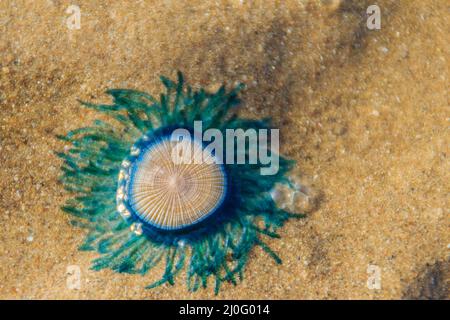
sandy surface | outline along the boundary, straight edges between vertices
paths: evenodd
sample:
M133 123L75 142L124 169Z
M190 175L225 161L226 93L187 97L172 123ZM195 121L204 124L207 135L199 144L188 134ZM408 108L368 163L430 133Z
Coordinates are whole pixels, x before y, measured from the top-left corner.
M52 152L65 148L54 136L89 123L96 115L81 108L75 99L108 102L104 90L113 87L128 87L158 93L161 88L157 78L161 74L174 76L177 69L183 71L191 84L213 88L224 82L243 81L249 85L243 96L242 114L255 117L270 116L281 130L283 152L298 161L299 168L321 195L317 210L310 212L306 220L289 222L282 230L282 239L270 243L285 263L277 265L257 248L247 267L244 282L237 287L225 285L218 298L296 299L322 298L326 299L448 297L450 227L449 222L450 165L449 160L449 9L447 0L377 1L382 11L382 30L370 32L365 25L365 10L371 2L363 1L297 1L119 1L19 1L5 0L0 3L0 298L124 298L147 299L174 298L214 298L212 289L188 294L182 276L174 287L162 287L149 291L142 288L158 277L162 270L155 270L144 277L89 271L90 261L97 255L76 250L84 236L83 231L69 226L69 218L58 209L66 196L57 180L60 162ZM71 30L66 27L66 7L77 3L81 9L81 30ZM80 266L81 288L73 291L67 287L69 265ZM369 265L380 269L381 289L368 289Z

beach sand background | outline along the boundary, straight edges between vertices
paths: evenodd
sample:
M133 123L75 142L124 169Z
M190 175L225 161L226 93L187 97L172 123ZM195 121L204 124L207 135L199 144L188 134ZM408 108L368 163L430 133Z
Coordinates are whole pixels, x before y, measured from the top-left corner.
M382 28L376 32L367 29L365 12L371 1L320 1L308 0L266 1L74 1L53 0L19 1L3 0L0 4L0 298L25 299L130 299L215 298L212 288L194 293L187 292L182 274L175 285L145 291L144 286L157 279L163 269L158 268L143 276L89 271L90 262L97 254L77 251L85 232L70 226L70 218L58 209L67 196L58 180L60 161L53 153L65 147L55 136L89 123L99 115L80 107L76 99L104 102L110 101L104 90L115 87L133 88L157 94L161 91L158 75L174 76L181 69L190 84L215 89L223 83L245 82L248 86L242 95L241 114L252 117L271 116L281 131L283 153L297 161L299 169L318 196L306 219L287 223L280 231L283 238L269 242L284 261L278 266L259 249L255 249L247 266L243 283L237 286L224 285L217 298L286 299L351 299L448 298L450 228L449 97L449 8L447 0L427 0L377 1L382 13ZM81 28L73 31L67 27L68 5L78 5L81 10ZM79 266L81 273L81 287L75 291L68 287L68 266ZM381 289L369 289L367 282L378 267L380 271Z

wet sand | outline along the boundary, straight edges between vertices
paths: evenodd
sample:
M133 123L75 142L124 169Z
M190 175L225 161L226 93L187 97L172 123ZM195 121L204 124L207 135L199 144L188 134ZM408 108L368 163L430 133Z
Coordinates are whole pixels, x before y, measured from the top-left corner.
M431 297L448 297L450 227L449 96L448 2L444 0L378 1L382 14L381 31L367 30L365 11L370 1L193 1L132 1L111 4L107 1L76 1L81 9L81 29L71 31L66 25L68 1L6 1L0 3L0 224L0 298L25 299L154 299L215 298L212 288L194 293L186 292L183 275L175 285L149 290L142 289L161 275L161 267L144 276L117 274L110 271L92 272L89 263L97 254L77 251L85 232L70 226L69 219L59 208L67 196L57 181L60 162L53 152L65 148L54 136L90 123L97 115L80 107L76 99L109 102L104 90L114 87L134 88L156 94L160 92L159 74L173 76L180 69L192 85L216 88L222 83L245 82L248 86L242 97L241 114L252 117L270 116L281 131L283 153L296 160L299 168L319 196L316 206L303 221L290 221L281 231L282 238L270 243L284 261L280 267L256 248L246 269L244 282L235 287L226 283L217 298L286 299L389 299ZM67 267L77 265L81 272L81 289L71 290L67 285ZM368 289L369 269L380 271L381 289Z

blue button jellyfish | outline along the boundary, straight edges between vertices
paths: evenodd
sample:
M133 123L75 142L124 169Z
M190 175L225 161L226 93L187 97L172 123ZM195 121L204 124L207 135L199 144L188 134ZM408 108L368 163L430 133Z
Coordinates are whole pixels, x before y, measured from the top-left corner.
M88 229L88 235L80 249L97 251L100 255L93 263L93 270L108 268L118 272L144 274L159 263L165 263L165 270L160 280L146 287L151 288L167 283L174 284L175 276L185 269L188 290L196 291L200 286L207 287L209 277L214 278L216 295L222 282L237 283L243 279L243 272L252 248L258 245L278 263L282 261L269 247L263 239L280 238L276 232L290 217L304 217L277 207L271 193L276 184L288 184L287 173L294 163L280 156L278 170L273 174L261 175L261 161L241 163L225 161L196 136L193 129L195 121L201 121L204 130L214 128L224 135L227 129L270 129L269 120L240 119L233 108L239 104L238 94L240 85L227 92L224 85L215 93L194 89L184 83L183 75L179 72L177 82L161 76L166 91L157 99L144 92L125 89L113 89L106 92L113 97L113 105L96 104L81 102L85 106L110 116L112 121L95 121L92 126L74 130L59 138L71 145L66 151L58 154L63 160L61 183L73 195L61 209L75 217L72 224ZM173 138L175 130L180 130L183 134ZM199 154L202 161L192 161ZM244 148L245 156L249 156L248 148ZM243 152L236 149L233 154Z

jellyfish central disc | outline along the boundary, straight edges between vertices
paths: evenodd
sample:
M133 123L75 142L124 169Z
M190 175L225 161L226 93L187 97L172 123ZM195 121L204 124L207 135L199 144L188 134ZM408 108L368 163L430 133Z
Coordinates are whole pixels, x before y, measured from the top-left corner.
M135 214L143 221L157 228L170 230L181 229L194 225L215 212L221 205L225 196L227 187L225 173L221 164L217 164L213 155L205 151L202 144L193 140L184 140L180 142L175 142L166 137L152 144L143 150L140 156L133 165L129 188L129 203Z

